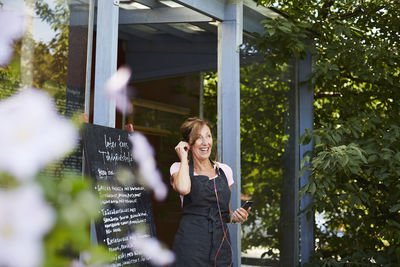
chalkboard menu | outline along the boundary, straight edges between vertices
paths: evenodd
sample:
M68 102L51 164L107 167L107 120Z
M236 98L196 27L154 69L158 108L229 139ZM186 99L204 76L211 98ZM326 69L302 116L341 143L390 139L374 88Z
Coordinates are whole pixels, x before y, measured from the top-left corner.
M150 199L148 194L143 187L134 183L130 184L122 184L114 177L120 168L128 168L134 171L135 165L131 153L131 144L128 139L130 132L113 128L89 124L85 124L82 132L86 167L88 175L93 179L94 188L101 200L101 218L95 225L98 242L104 243L109 250L119 253L113 266L151 266L148 260L136 252L131 249L128 242L130 234L135 232L135 228L146 226L147 230L145 234L151 236L155 236L155 230L154 219Z

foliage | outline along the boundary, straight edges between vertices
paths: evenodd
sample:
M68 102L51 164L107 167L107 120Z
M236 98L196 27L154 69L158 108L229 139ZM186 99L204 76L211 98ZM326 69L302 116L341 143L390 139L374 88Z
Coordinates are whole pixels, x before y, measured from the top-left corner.
M369 1L293 0L275 1L260 0L259 4L270 6L279 10L283 16L265 21L265 34L258 39L259 47L263 49L272 67L278 66L293 57L302 57L308 51L312 54L315 64L310 79L315 89L314 114L315 130L309 132L303 138L303 142L314 141L314 149L309 167L313 170L309 184L301 190L314 196L314 201L309 211L315 210L324 214L328 220L322 229L318 229L316 234L317 248L312 264L316 266L332 266L347 264L353 266L369 265L373 264L391 266L400 263L400 251L399 176L400 172L398 161L400 148L398 141L399 134L398 125L400 111L399 98L400 80L399 35L397 27L400 23L400 3L396 1L373 0Z
M400 151L399 147L400 127L392 122L387 122L383 119L370 114L361 113L357 117L344 122L339 128L337 124L327 124L322 128L309 132L303 139L314 137L315 148L311 162L313 174L308 185L301 190L314 195L314 210L324 214L327 221L324 226L323 230L318 229L317 238L319 239L316 262L320 257L323 262L333 257L339 262L350 262L356 265L367 265L374 261L380 265L398 263L400 259L400 213L400 185L398 178L400 171Z
M59 178L55 178L53 173L50 169L40 174L37 179L45 194L46 199L55 209L57 219L53 228L46 236L44 240L45 248L45 261L42 266L71 266L71 260L77 260L84 255L90 255L86 260L85 264L91 265L109 263L116 257L104 247L93 245L90 239L90 221L98 217L99 213L100 202L94 192L88 178L83 179L81 175L72 172L64 171Z

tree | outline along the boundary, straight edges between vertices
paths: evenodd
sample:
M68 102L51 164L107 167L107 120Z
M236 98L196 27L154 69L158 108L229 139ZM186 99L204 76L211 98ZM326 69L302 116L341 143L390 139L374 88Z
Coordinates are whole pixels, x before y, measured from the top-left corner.
M318 228L316 234L317 248L312 264L331 266L342 264L357 266L373 264L391 266L400 263L400 148L399 144L400 84L399 32L397 28L400 23L400 3L396 1L352 1L310 0L272 1L260 0L259 4L270 6L279 10L284 16L265 20L265 35L259 37L259 47L265 51L265 59L273 67L279 66L291 58L304 56L307 50L312 53L315 63L310 80L315 87L314 118L314 130L303 136L303 143L314 141L314 150L310 156L311 160L308 166L312 171L309 184L302 189L303 193L313 194L314 201L308 212L316 211L323 214L327 220L322 228Z

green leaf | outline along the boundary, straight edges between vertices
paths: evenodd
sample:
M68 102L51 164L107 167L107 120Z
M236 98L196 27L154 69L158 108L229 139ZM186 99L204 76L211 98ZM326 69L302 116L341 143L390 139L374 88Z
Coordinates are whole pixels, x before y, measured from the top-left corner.
M299 192L300 196L302 196L309 190L310 184L307 184L305 185L301 188Z
M355 195L352 195L350 199L350 205L353 207L357 205L358 206L360 206L362 203L359 197Z
M394 157L394 159L398 161L399 163L400 161L400 152L397 152Z
M315 182L311 182L310 185L310 192L313 196L315 194L316 190L316 186Z
M339 157L338 162L339 160L340 165L343 167L347 165L349 161L349 157L346 155L341 156L343 157Z
M349 168L350 172L354 174L358 174L359 170L359 169L360 168L356 167L353 166Z
M368 163L374 163L376 160L377 162L378 156L374 154L368 157Z
M400 209L400 203L398 204L397 204L393 206L390 208L390 212L394 213L395 212L399 211Z
M276 30L274 28L271 28L267 29L267 31L269 36L273 36L275 34Z

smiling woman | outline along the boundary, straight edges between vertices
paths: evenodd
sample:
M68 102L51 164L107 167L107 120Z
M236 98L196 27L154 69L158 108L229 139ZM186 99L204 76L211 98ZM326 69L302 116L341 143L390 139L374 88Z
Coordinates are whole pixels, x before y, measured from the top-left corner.
M210 125L207 121L194 117L186 120L181 127L182 139L175 148L180 161L173 164L170 169L172 187L181 195L182 207L182 218L174 242L173 248L176 255L176 266L230 266L232 262L232 251L229 234L228 223L244 222L247 218L249 212L241 208L231 213L229 204L231 195L230 186L234 183L231 168L225 164L211 161L210 157L213 146L213 140Z

